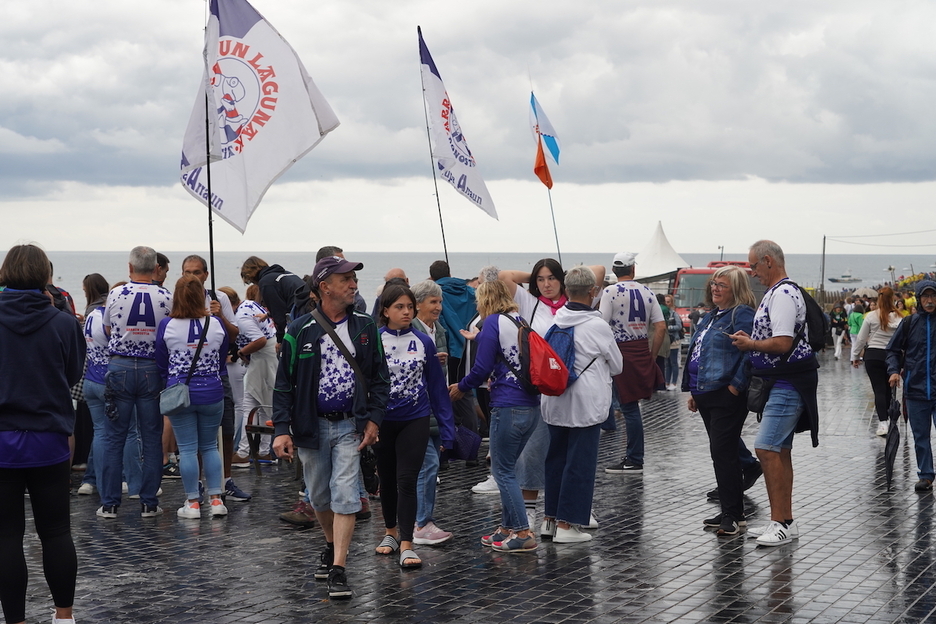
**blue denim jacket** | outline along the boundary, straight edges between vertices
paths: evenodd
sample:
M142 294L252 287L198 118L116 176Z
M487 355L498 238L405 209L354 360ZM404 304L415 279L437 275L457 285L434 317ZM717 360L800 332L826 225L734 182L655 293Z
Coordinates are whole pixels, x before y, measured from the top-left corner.
M682 391L689 391L689 382L688 365L701 330L712 323L702 342L697 381L697 389L701 392L709 392L731 385L740 391L746 390L750 377L746 369L747 359L746 354L738 350L723 332L733 333L739 331L743 331L750 335L753 326L754 310L746 305L738 305L736 309L712 320L716 312L711 311L699 322L690 342L682 377Z

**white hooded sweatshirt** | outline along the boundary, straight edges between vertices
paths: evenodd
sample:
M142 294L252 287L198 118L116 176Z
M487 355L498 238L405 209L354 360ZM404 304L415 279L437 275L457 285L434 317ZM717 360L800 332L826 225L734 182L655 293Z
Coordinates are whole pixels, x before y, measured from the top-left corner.
M623 364L622 356L609 325L596 310L586 310L570 309L567 305L558 310L553 323L561 328L574 327L575 368L580 377L559 396L543 396L541 403L542 417L547 424L566 427L589 427L605 422L611 403L612 376L622 372Z

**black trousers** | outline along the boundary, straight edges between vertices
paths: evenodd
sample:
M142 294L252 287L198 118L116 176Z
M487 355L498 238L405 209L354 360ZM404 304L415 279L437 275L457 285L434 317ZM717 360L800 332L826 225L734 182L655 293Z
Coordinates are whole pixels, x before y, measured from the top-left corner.
M73 606L77 573L77 556L70 530L70 462L66 461L52 466L12 469L0 468L0 600L6 622L24 622L27 585L27 568L23 544L25 532L25 491L29 492L36 529L42 545L43 570L55 605L61 608Z
M889 377L887 373L887 369L886 362L882 359L877 359L877 354L873 352L883 351L885 350L873 349L867 349L865 355L865 369L870 381L872 387L876 412L880 421L888 421L887 415L889 406L892 399L892 390L888 382ZM872 359L867 359L870 355Z
M738 449L742 428L747 415L746 395L736 396L730 392L727 386L714 391L694 396L696 404L708 434L711 454L719 495L722 513L730 514L735 520L743 519L743 481Z
M400 541L412 541L417 510L417 501L416 488L418 475L424 461L429 439L429 415L412 420L402 421L384 420L380 427L379 440L374 446L377 456L377 469L380 482L380 494L382 511L386 528L394 528L399 524L399 533Z

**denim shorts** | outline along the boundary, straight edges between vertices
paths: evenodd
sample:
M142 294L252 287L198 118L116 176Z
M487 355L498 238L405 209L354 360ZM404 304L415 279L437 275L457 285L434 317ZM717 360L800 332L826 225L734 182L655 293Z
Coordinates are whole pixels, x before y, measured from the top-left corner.
M773 387L763 413L758 433L755 442L755 448L778 452L784 449L792 449L793 443L794 431L804 408L802 399L795 389Z
M323 418L317 418L319 426L319 449L298 448L298 454L303 466L303 473L312 507L317 511L331 511L335 513L347 515L357 513L361 508L361 501L359 493L360 469L360 454L357 449L362 438L356 431L355 421L351 419L336 421L330 421Z

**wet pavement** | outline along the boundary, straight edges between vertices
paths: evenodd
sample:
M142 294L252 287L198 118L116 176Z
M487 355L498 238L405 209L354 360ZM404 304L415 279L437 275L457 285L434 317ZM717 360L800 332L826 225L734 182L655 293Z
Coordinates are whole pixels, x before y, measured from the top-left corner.
M238 485L255 495L250 503L229 502L230 515L222 519L181 520L174 514L183 498L181 481L163 481L165 515L142 520L136 501L125 501L115 521L96 518L97 496L72 497L73 531L80 559L75 611L78 622L367 622L884 622L923 622L936 618L936 557L934 553L934 495L914 493L915 461L905 428L891 492L884 487L883 438L875 437L870 388L865 373L823 354L820 375L821 446L812 449L807 434L797 435L794 444L794 509L802 534L798 541L776 548L759 547L743 534L721 539L701 523L720 511L704 494L715 485L702 421L685 408L685 394L665 391L642 405L646 430L646 461L644 475L609 475L599 469L621 458L625 435L622 421L617 432L602 434L594 510L600 522L593 541L580 544L541 544L535 553L501 554L480 546L479 537L497 526L500 497L472 494L468 489L487 475L486 468L455 463L443 473L436 508L437 525L456 534L452 541L437 547L416 547L425 564L417 571L401 571L393 559L373 554L383 530L377 500L373 519L358 522L348 562L348 577L356 596L349 601L329 601L324 583L312 578L323 541L319 528L304 530L282 523L276 516L294 505L299 487L291 466L267 466L259 478L250 470L234 470ZM26 534L30 575L28 621L47 621L51 601L41 573L41 553L34 533ZM753 527L770 520L763 480L747 492ZM744 439L752 444L757 425L752 415L745 426Z

